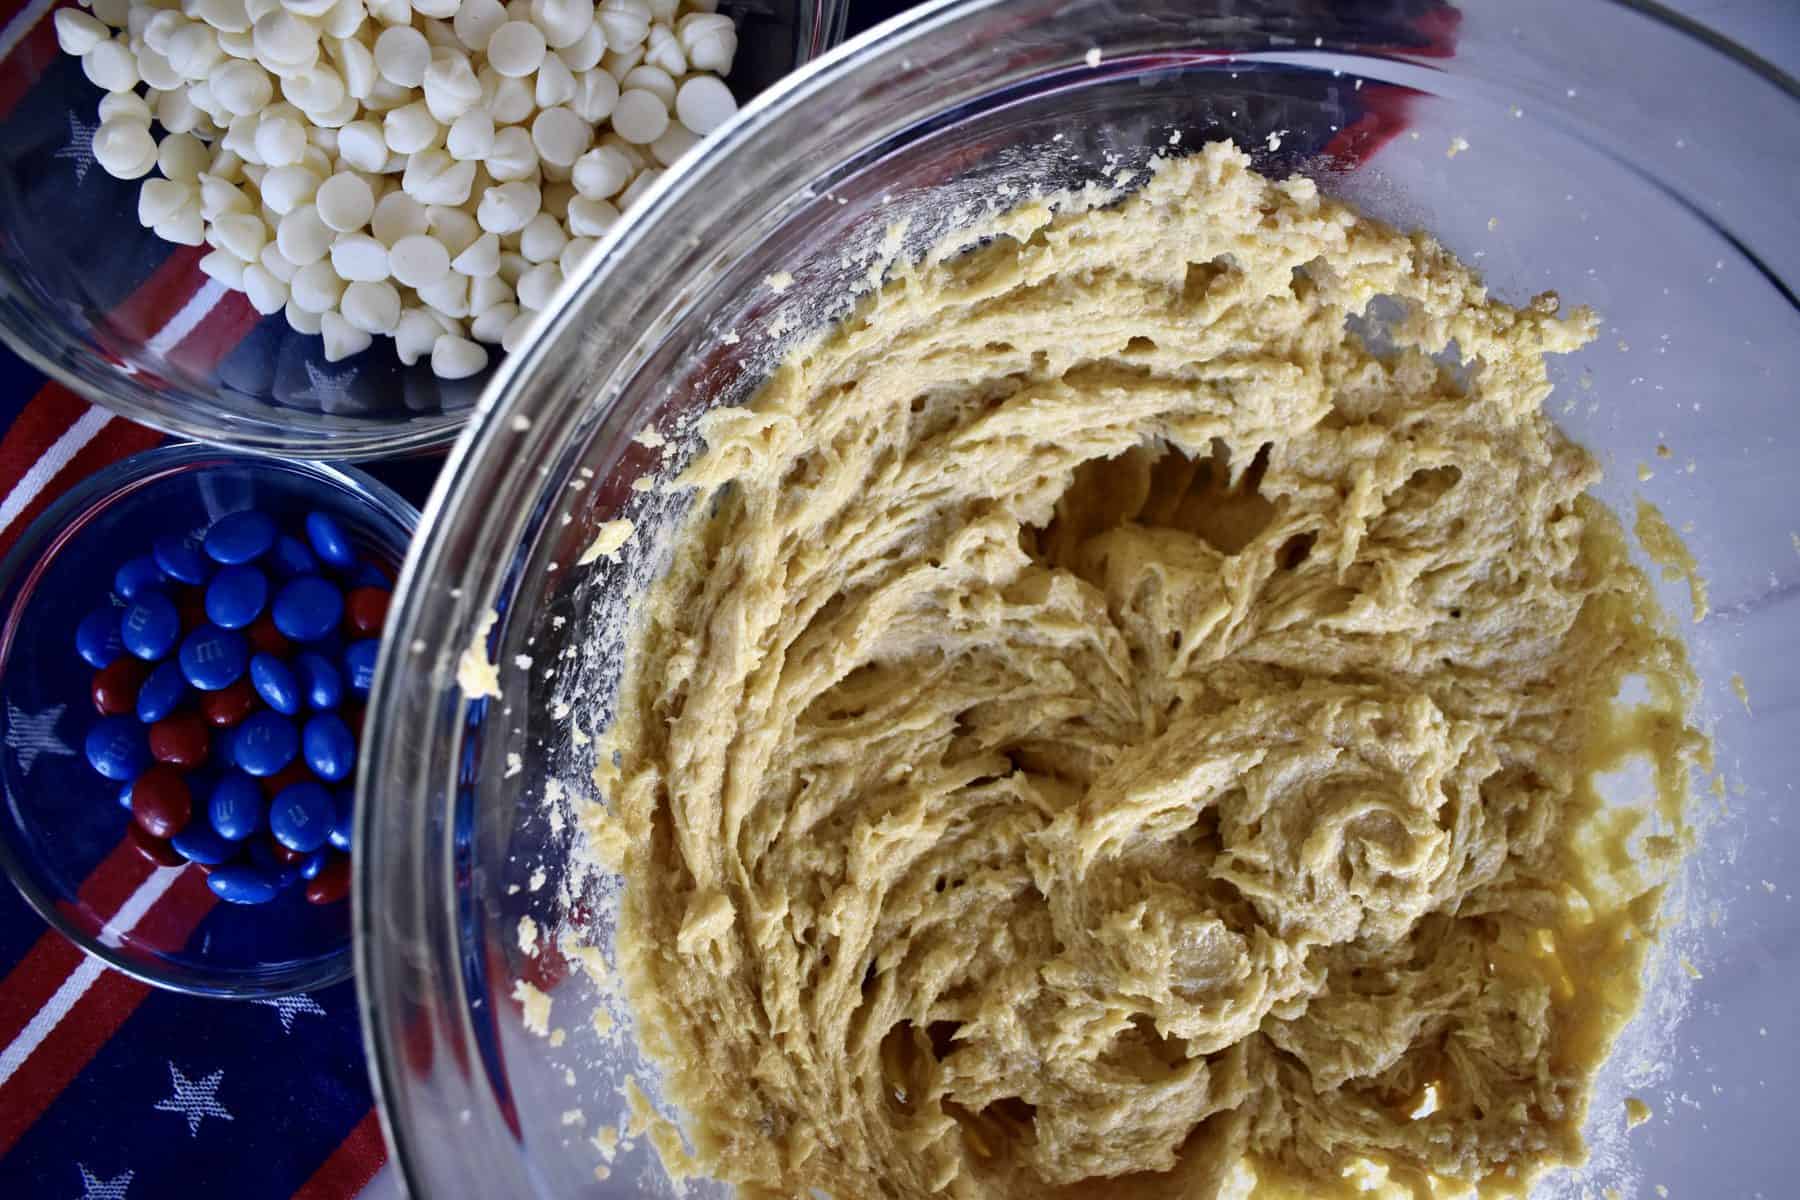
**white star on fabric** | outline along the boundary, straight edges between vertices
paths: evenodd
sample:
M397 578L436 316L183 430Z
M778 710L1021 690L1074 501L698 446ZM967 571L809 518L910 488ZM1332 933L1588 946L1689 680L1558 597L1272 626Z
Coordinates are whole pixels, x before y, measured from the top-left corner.
M298 994L255 1000L257 1004L276 1008L284 1034L290 1033L296 1018L301 1015L326 1015L326 1010L308 995Z
M78 1169L81 1175L84 1192L77 1200L127 1200L126 1191L134 1175L133 1171L128 1170L110 1180L102 1181L97 1177L84 1165L77 1163Z
M336 373L326 371L309 361L304 364L309 382L307 389L295 392L292 399L312 401L319 404L322 410L331 412L348 400L349 385L357 374L353 368Z
M191 1136L197 1136L198 1129L204 1118L215 1117L230 1121L235 1117L214 1098L224 1073L221 1069L196 1082L188 1080L171 1061L169 1065L173 1093L171 1097L154 1105L155 1110L185 1115Z
M19 709L8 699L6 706L6 722L5 745L15 752L21 771L28 776L40 755L74 756L75 751L60 740L55 728L67 705L60 704L51 706L36 714L29 714Z
M98 125L82 122L74 112L68 113L69 141L53 153L55 159L71 159L74 163L73 172L77 185L83 183L89 170L95 163L92 147L92 141Z

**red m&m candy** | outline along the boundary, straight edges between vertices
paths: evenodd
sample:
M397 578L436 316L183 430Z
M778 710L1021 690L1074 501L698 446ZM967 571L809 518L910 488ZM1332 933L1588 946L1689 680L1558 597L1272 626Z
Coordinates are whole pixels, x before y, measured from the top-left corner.
M196 586L185 586L174 589L171 595L180 617L183 632L190 632L207 622L207 618L204 606L204 589Z
M271 797L277 795L288 787L313 778L311 771L303 758L297 756L293 761L275 774L259 780L266 796Z
M152 665L132 656L121 656L94 674L91 689L91 696L96 710L103 715L112 716L124 715L134 710L138 692Z
M285 660L293 651L292 642L275 626L271 613L266 610L250 625L247 631L253 652L268 655Z
M331 859L315 878L308 882L305 891L306 899L312 903L322 905L338 902L347 896L350 884L349 861L347 857L334 854Z
M202 711L209 724L220 727L235 726L245 719L256 705L256 698L253 685L247 676L220 690L202 693L200 702Z
M350 632L360 637L377 637L383 626L392 594L384 589L372 587L358 587L349 592L346 598L345 623Z
M199 714L187 713L169 717L151 725L147 736L152 755L157 761L184 768L197 768L207 761L210 744L210 731L207 723Z
M129 827L129 835L135 849L146 859L160 867L174 867L183 865L188 861L174 850L167 839L156 837L145 832L141 826L134 824Z
M138 827L154 838L167 839L180 832L192 817L191 795L183 776L168 766L156 765L146 770L133 781L131 794L133 817Z

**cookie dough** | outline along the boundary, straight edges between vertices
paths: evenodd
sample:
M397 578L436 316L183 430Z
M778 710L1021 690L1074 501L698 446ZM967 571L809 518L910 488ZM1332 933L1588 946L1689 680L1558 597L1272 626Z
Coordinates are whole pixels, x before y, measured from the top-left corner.
M842 325L789 357L753 404L706 418L706 449L680 480L697 498L664 577L641 600L610 740L619 758L586 820L626 878L618 951L644 1041L689 1119L695 1164L753 1197L1184 1197L1353 1194L1373 1181L1422 1194L1434 1176L1514 1192L1546 1166L1578 1160L1592 1076L1638 998L1666 866L1682 848L1685 778L1703 743L1688 725L1689 668L1610 512L1586 494L1598 468L1545 419L1546 354L1577 350L1596 322L1546 296L1509 308L1426 234L1401 234L1320 195L1309 180L1266 181L1228 144L1159 167L1137 194L1031 204L892 277ZM1636 755L1652 762L1657 794L1636 806L1601 803L1595 777ZM1634 676L1651 698L1628 706L1614 696Z

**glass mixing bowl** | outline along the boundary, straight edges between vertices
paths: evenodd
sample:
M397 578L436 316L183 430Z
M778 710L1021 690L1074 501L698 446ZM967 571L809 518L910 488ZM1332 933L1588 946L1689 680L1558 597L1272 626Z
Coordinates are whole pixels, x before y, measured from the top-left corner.
M8 27L0 76L0 339L33 365L104 407L159 430L238 448L314 458L352 459L388 456L448 443L460 428L493 368L467 380L441 380L424 363L403 367L387 338L341 363L326 362L320 338L294 332L281 314L260 318L245 297L209 279L196 265L208 247L176 246L162 241L135 219L140 182L114 179L94 163L90 149L101 93L84 75L80 61L57 50L47 4ZM723 0L718 9L737 18L740 42L729 83L743 101L842 39L847 0Z
M359 986L377 1091L398 1164L417 1196L662 1195L661 1173L641 1136L607 1163L588 1135L621 1122L627 1075L656 1091L621 1002L557 949L564 929L608 946L612 881L587 887L565 868L575 832L566 797L585 794L592 733L607 717L626 605L659 566L657 542L689 501L631 487L665 457L633 436L650 427L671 436L673 465L692 454L692 417L752 395L787 342L845 311L890 227L913 253L996 197L1081 183L1142 165L1153 151L1232 136L1267 174L1302 172L1381 218L1430 230L1516 303L1549 286L1605 315L1601 339L1558 363L1551 412L1608 468L1600 496L1626 513L1641 492L1689 535L1712 589L1713 615L1690 629L1703 706L1730 788L1678 886L1648 1006L1617 1049L1590 1110L1591 1163L1546 1182L1545 1194L1789 1195L1791 1114L1800 1104L1800 1028L1789 1017L1800 960L1800 837L1788 806L1800 757L1792 732L1800 586L1792 462L1800 446L1800 227L1790 191L1800 172L1800 91L1773 68L1648 4L1483 0L1462 5L978 0L930 6L860 37L762 96L615 231L607 259L566 289L536 341L502 365L444 472L404 574L375 699L376 753L365 763L355 898ZM499 664L504 699L468 702L453 681L470 644ZM626 514L640 526L621 564L577 564L599 523ZM1623 1095L1646 1098L1660 1118L1625 1136ZM547 1039L525 1028L530 987L551 997ZM588 1020L597 993L618 1023L603 1035ZM1686 614L1686 591L1669 584L1665 605Z

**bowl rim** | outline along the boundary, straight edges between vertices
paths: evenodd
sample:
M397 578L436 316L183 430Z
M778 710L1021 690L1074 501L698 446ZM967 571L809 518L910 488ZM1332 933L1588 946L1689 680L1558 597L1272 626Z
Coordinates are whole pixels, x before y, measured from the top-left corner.
M556 370L556 353L576 336L579 301L614 284L630 254L669 221L679 201L712 183L722 160L799 106L830 103L829 90L840 77L873 59L883 59L927 33L1006 6L1012 0L928 0L861 33L767 89L711 136L706 146L665 173L643 202L614 226L584 274L566 280L521 347L499 364L450 452L424 510L424 535L416 540L396 585L390 640L385 642L370 706L376 736L404 715L420 718L405 765L416 774L443 775L447 793L455 792L455 762L420 762L432 715L425 702L405 697L396 676L405 665L398 647L446 652L454 658L480 632L494 593L505 585L510 559L482 560L467 553L488 539L492 497L474 490L500 473L502 462L550 460L556 423L525 412L532 383ZM366 854L353 863L352 904L358 1005L376 1112L404 1186L416 1192L427 1147L404 1134L392 1098L403 1091L397 1082L408 1070L402 1045L386 1036L390 1012L375 985L383 954L394 952L371 908L375 867ZM1800 103L1800 80L1723 35L1652 0L1607 0L1596 7L1607 20L1633 14L1734 63ZM392 776L383 767L403 765L391 738L375 736L375 751L359 765L359 791ZM453 887L431 900L451 928L459 927ZM369 846L373 812L363 805L355 818L358 843ZM594 390L589 409L611 410L618 396L602 386ZM466 1004L455 1016L467 1028ZM461 989L466 981L459 976L447 985ZM458 714L470 701L457 699Z
M5 597L20 579L28 576L59 551L58 541L75 520L93 518L145 481L200 473L223 466L276 467L265 458L196 442L184 442L153 448L109 465L57 497L23 532L0 562L0 597ZM182 975L161 972L98 941L73 925L59 910L57 899L40 887L33 869L16 855L9 838L0 838L0 869L40 919L88 955L133 978L160 989L188 995L241 999L263 999L318 989L344 980L351 974L353 958L350 942L322 959L249 981L228 970L184 968ZM335 486L372 504L382 515L399 523L411 538L419 526L419 512L393 488L349 465L285 459L278 466L317 483ZM0 675L5 671L10 639L0 635ZM0 612L0 623L11 625L13 611Z

